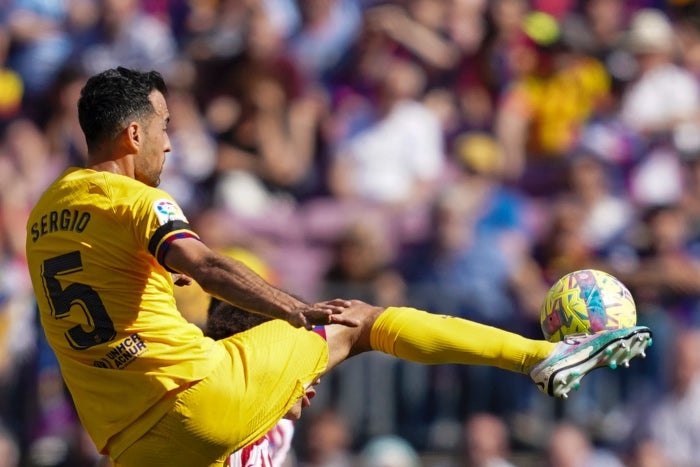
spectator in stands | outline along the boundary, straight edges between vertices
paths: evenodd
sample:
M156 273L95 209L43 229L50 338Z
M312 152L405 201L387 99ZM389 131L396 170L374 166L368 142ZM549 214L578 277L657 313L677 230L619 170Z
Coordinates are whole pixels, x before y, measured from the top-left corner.
M19 114L24 92L24 84L20 75L14 70L8 66L7 60L11 44L10 32L6 25L0 25L0 90L0 131L15 117Z
M39 112L34 106L38 106L64 62L70 57L73 47L67 28L69 21L68 2L57 0L38 2L30 0L22 0L3 4L3 10L0 16L9 33L11 48L8 65L19 74L24 85L25 99L29 106L25 109L32 112Z
M437 117L426 108L418 99L423 90L424 76L416 65L404 60L394 60L387 63L378 99L376 103L374 121L365 129L339 143L329 170L329 185L332 195L342 203L359 204L368 208L375 207L401 225L415 216L421 216L433 198L445 167L443 139ZM422 232L411 232L408 228L406 232L396 231L400 242L402 234L420 236Z
M678 44L673 25L664 13L656 9L643 9L636 12L632 17L626 39L626 47L634 56L639 67L637 77L626 90L620 111L620 118L645 137L651 140L659 135L670 134L676 138L676 143L681 143L684 131L690 131L685 125L695 123L698 117L698 101L700 97L699 85L691 73L675 63L678 53Z
M186 60L179 60L172 65L175 72L171 81L169 99L170 105L179 116L170 123L170 138L172 146L171 156L166 162L161 177L163 186L177 198L188 215L201 212L201 206L209 206L210 199L207 195L207 186L216 167L216 141L200 110L199 105L195 98L194 87L197 81L197 70L193 62Z
M344 53L349 49L357 36L362 18L359 0L308 0L301 2L296 2L299 8L301 21L299 26L291 35L289 39L289 54L311 81L321 81L339 62Z
M541 226L533 246L533 256L538 263L547 282L553 284L558 278L571 271L593 267L596 263L597 257L584 233L583 224L579 221L585 217L585 212L581 202L568 196L559 196L545 204L543 208L543 217L540 221Z
M626 41L626 47L634 56L638 65L637 77L625 89L619 113L620 119L640 136L645 144L645 150L636 164L630 180L630 193L633 201L641 205L647 205L676 202L680 196L682 181L681 155L700 151L700 141L697 137L700 114L700 84L690 72L675 62L678 56L678 44L673 25L664 13L655 9L641 9L632 17Z
M463 455L457 465L473 467L515 467L508 459L510 452L510 437L508 425L500 417L487 413L475 413L466 419L463 428Z
M7 429L0 425L0 467L19 467L21 458L19 446L15 438Z
M595 154L586 151L582 151L571 157L568 170L568 193L579 202L583 215L579 220L582 224L583 233L591 249L602 254L609 245L618 240L633 221L633 207L622 191L622 180L616 167L608 165Z
M700 76L700 11L694 2L687 2L687 5L680 5L680 13L674 16L677 22L675 28L680 51L679 61L685 69L689 71L696 77Z
M500 96L502 92L508 88L519 72L513 69L513 65L518 65L508 57L518 50L514 48L519 43L525 18L530 10L529 3L525 0L497 0L488 2L488 7L485 12L485 18L487 22L487 31L482 51L485 63L483 73L491 93L495 96Z
M688 219L678 204L654 206L646 209L641 218L642 222L640 235L629 239L638 241L632 244L636 249L637 266L630 270L621 269L615 272L627 286L633 291L640 315L652 318L655 307L657 312L671 316L681 326L697 324L697 310L700 294L700 267L697 260L698 251L689 235Z
M366 18L377 30L382 32L394 45L394 52L397 56L410 59L419 66L425 74L428 87L441 84L441 78L447 74L455 67L460 57L460 50L447 33L447 22L450 11L450 2L435 2L427 0L412 0L403 4L382 4L369 8L365 14Z
M501 99L496 113L494 131L505 153L506 161L505 167L508 178L515 181L531 196L546 196L564 189L566 158L578 142L578 135L584 123L595 114L599 106L609 98L610 78L602 64L596 59L573 48L562 37L559 24L552 18L541 12L530 14L524 23L520 38L513 46L508 57L516 74Z
M178 52L174 35L163 20L145 11L138 0L105 0L101 2L100 22L94 42L81 53L81 65L88 75L118 66L124 66L139 69L158 69L164 74L168 75Z
M657 441L647 438L643 438L635 441L630 451L625 457L625 462L628 467L662 467L671 465L671 459L664 453L662 448Z
M323 410L317 413L311 413L310 417L302 418L298 425L305 428L299 430L299 437L302 441L302 446L298 449L299 463L300 467L349 467L353 465L353 458L351 451L353 439L345 421L338 413L332 410Z
M600 60L611 75L613 92L618 92L632 76L634 68L632 62L632 58L623 50L619 46L625 32L627 17L624 0L590 0L583 3L581 7L570 12L562 19L562 32L574 47Z
M682 193L679 203L688 220L689 235L692 241L700 241L700 159L700 154L689 158L684 163Z
M538 273L536 267L525 254L530 250L514 226L498 226L495 211L487 211L495 200L491 198L487 187L482 193L478 175L473 177L473 183L447 186L432 205L431 232L424 242L414 245L400 256L400 268L408 287L411 303L420 303L437 312L456 314L500 326L517 329L521 311L526 310L532 317L535 313L534 303L538 303L546 290L543 284L537 281ZM521 274L527 270L532 283L526 286ZM516 298L522 298L524 302L518 302Z
M570 422L560 422L553 429L547 443L546 452L547 466L552 467L623 467L624 465L621 461L612 451L595 445L585 430Z
M382 436L370 440L363 448L359 454L359 467L420 467L423 465L415 449L405 440L397 436Z
M87 146L78 123L76 102L79 96L80 90L84 85L87 78L81 70L70 65L66 65L57 76L50 91L49 109L49 115L45 124L45 132L48 142L50 153L61 155L69 164L80 165L87 159Z
M263 8L258 8L250 12L243 38L244 49L218 68L218 73L225 77L214 86L219 95L207 103L209 116L228 110L231 115L228 122L212 122L218 133L217 166L218 199L221 204L245 216L265 216L266 208L289 198L293 201L302 199L318 191L319 175L315 166L316 147L320 121L326 111L323 97L314 93L311 83L304 78L301 68L286 55L284 43L279 31L275 29L268 11ZM251 206L250 201L253 195L262 200ZM253 193L246 192L246 186L255 189ZM207 71L217 73L217 68Z
M393 265L397 253L396 246L391 243L390 232L381 222L381 218L370 221L357 219L349 222L347 228L340 234L334 246L332 260L323 280L323 289L321 295L325 297L352 296L362 300L383 305L405 302L403 282Z

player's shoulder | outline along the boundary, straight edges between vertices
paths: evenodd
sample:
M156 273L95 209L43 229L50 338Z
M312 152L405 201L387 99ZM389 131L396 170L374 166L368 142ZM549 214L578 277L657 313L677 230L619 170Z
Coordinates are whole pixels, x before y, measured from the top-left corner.
M91 210L103 210L112 212L119 216L123 215L129 217L149 217L152 211L158 218L177 219L185 216L172 196L162 189L147 185L131 177L104 171L97 171L87 168L72 167L68 169L48 188L35 208L44 213L48 207L63 203L67 203L74 206L79 205L91 206Z
M133 178L123 175L106 172L99 173L103 178L105 184L111 192L119 195L123 199L127 198L138 199L147 198L170 197L165 191L159 188L147 185Z
M122 200L135 199L140 199L144 197L168 197L167 193L158 188L151 187L131 177L106 171L97 171L89 168L75 167L70 167L60 175L56 181L46 191L53 192L65 190L70 190L75 195L89 196L98 195Z
M146 211L153 209L157 209L158 205L177 206L175 200L165 191L159 188L150 186L143 183L130 177L108 172L93 172L91 180L92 188L88 191L98 194L103 195L108 199L107 203L117 212Z

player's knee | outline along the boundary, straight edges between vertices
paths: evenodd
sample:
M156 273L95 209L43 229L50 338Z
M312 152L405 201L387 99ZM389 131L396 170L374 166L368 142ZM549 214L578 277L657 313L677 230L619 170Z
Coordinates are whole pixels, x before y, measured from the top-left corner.
M385 308L379 306L375 306L358 300L352 300L351 305L348 311L351 316L359 322L359 326L352 331L353 337L350 353L355 354L365 352L371 350L370 341L370 336L373 325Z
M357 322L358 326L354 327L335 325L325 327L329 349L329 367L331 368L347 357L371 350L370 341L370 336L372 328L379 315L383 312L384 308L376 306L357 300L350 300L350 306L342 313Z
M376 306L357 300L351 300L351 305L348 310L348 314L360 323L360 328L367 331L371 330L374 323L379 316L385 309L384 307Z

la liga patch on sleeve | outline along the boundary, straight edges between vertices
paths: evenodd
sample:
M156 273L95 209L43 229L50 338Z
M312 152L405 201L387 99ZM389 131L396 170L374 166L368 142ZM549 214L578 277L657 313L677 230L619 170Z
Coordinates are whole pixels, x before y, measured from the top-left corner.
M169 199L160 199L153 202L153 209L157 217L159 224L163 225L169 222L178 221L188 222L187 219L179 206Z

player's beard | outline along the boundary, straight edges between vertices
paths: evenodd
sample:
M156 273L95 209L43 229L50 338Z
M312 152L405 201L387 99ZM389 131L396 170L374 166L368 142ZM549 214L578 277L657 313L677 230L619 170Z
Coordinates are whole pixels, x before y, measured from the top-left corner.
M157 169L154 165L147 167L136 167L135 178L145 184L152 187L158 187L161 181L160 176L161 176L165 161L164 157L159 167Z
M158 187L160 183L160 173L154 173L144 173L136 174L136 179L141 182L149 186L154 187Z

